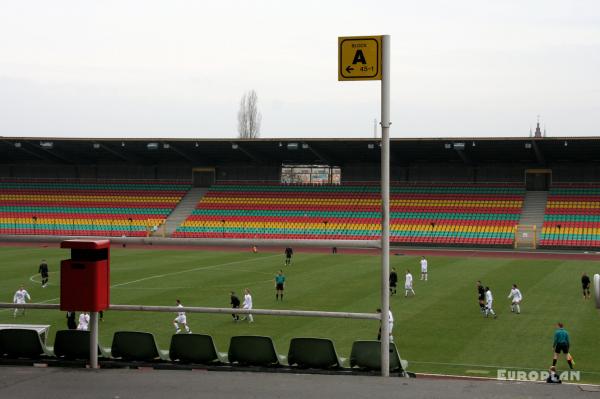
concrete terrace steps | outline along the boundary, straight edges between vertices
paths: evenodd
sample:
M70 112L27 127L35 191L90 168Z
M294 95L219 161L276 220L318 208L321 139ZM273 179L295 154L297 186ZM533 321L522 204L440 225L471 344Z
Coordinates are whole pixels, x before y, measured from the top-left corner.
M170 237L177 227L182 224L195 208L197 204L203 197L209 189L204 187L195 187L189 190L166 220L166 234ZM160 233L156 232L155 235Z
M538 233L538 241L543 224L548 194L548 191L527 191L525 197L521 216L519 224L524 225L535 225Z

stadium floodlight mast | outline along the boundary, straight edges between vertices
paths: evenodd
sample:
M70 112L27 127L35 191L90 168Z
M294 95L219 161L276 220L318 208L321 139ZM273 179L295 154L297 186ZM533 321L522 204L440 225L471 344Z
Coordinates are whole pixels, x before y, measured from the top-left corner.
M386 34L381 36L343 37L338 37L338 80L342 81L363 80L381 80L381 204L382 208L381 231L381 331L381 376L389 376L389 302L389 249L390 227L389 199L390 185L390 144L389 140L390 116L390 48L391 36Z

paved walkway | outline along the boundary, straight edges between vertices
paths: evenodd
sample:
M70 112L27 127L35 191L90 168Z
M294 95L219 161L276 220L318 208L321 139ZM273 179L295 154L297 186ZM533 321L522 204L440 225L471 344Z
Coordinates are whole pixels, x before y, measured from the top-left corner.
M587 392L575 385L560 385L491 381L389 378L353 376L303 375L264 373L147 370L94 370L59 368L13 367L0 366L0 398L22 399L63 399L67 398L88 399L128 399L132 398L155 399L175 398L250 399L256 398L265 399L283 398L288 399L323 398L329 399L372 398L442 398L446 399L485 398L567 398L571 399L588 398L600 399L600 392Z

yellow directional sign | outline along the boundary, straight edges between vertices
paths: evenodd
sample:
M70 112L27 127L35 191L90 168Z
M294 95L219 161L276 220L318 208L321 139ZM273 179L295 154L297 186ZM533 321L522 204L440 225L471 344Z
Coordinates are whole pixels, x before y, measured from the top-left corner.
M382 80L382 36L363 36L361 37L338 37L338 81L353 80Z

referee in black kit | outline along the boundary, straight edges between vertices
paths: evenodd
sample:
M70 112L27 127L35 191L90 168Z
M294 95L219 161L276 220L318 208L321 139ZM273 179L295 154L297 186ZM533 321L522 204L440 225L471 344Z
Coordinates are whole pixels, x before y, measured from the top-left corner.
M481 312L484 313L485 311L485 287L482 285L481 281L477 281L478 300L479 302Z
M290 247L286 247L285 250L285 261L284 265L286 266L290 266L293 253L293 249Z
M48 265L45 259L42 259L42 261L39 267L38 271L41 276L42 281L41 282L42 284L42 288L45 288L47 286L49 277L49 272Z
M232 307L232 309L239 309L240 305L240 301L238 297L236 296L234 291L231 291L230 296L230 303ZM232 313L232 317L235 322L236 320L236 322L240 320L239 315L240 314Z
M583 295L585 301L586 300L591 299L591 294L590 289L591 281L588 275L584 272L581 279Z

